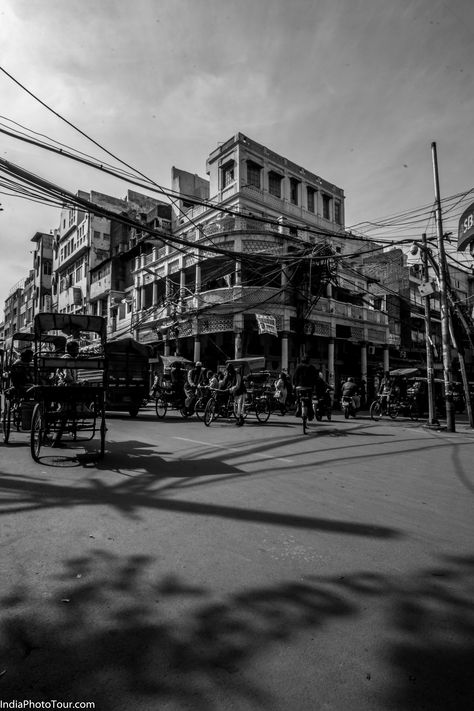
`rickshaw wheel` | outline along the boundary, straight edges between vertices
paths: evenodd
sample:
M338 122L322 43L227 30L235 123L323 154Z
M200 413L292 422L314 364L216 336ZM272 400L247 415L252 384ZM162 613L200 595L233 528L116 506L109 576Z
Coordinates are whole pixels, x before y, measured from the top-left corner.
M161 419L165 417L167 410L167 404L164 398L160 396L156 398L155 405L155 409L157 417Z
M189 418L191 414L187 408L185 407L181 408L180 409L180 413L183 419L185 419Z
M107 430L105 421L105 417L103 415L100 428L100 445L99 452L98 454L99 458L103 458L105 454L105 450L106 432Z
M3 442L8 445L10 435L11 421L11 404L9 400L5 398L4 405L4 409L2 413L2 422Z
M255 412L257 419L261 424L267 422L270 416L270 408L268 400L264 399L259 399L256 403Z
M39 462L39 458L41 447L44 441L45 429L44 417L41 406L38 402L34 408L32 417L31 432L30 446L32 458L37 462Z

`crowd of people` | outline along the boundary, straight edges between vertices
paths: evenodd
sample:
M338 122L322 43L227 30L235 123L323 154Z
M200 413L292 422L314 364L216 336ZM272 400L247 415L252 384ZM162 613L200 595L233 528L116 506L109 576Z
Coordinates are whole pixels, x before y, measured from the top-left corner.
M163 385L176 401L191 410L201 387L232 394L234 400L238 426L244 425L244 413L247 391L252 385L253 374L244 376L242 367L229 362L225 368L216 372L205 368L201 361L196 361L188 370L181 361L177 360L171 363L170 372L163 376L156 372L150 395L155 398ZM334 395L334 388L326 382L321 372L306 358L302 359L296 368L292 378L286 372L282 371L272 378L269 374L266 385L275 403L275 409L279 409L283 413L298 406L297 392L301 389L309 389L312 395L324 403L327 408L331 408ZM344 380L340 395L351 393L356 399L358 409L365 398L364 383L357 385L352 377Z

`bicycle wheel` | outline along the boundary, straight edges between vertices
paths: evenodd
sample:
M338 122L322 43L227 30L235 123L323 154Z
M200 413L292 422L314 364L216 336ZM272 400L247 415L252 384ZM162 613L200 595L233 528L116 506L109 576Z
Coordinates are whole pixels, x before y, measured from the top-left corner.
M377 421L381 418L382 410L380 402L376 401L371 404L369 412L371 419Z
M203 419L205 425L209 427L211 423L216 417L216 401L212 397L206 405Z
M164 418L166 414L167 410L167 405L166 401L163 397L159 396L158 396L155 401L155 409L157 417L160 419Z
M201 398L198 398L195 404L194 411L198 420L201 421L203 420L205 409L207 403L207 399L203 397L199 397Z
M45 421L43 411L41 406L38 402L34 408L32 418L31 430L30 447L32 457L35 462L40 462L39 457L42 444L43 446L45 431Z
M307 404L303 403L302 406L302 420L303 434L307 434L308 413L308 409Z
M267 422L270 416L270 405L267 399L260 399L256 401L255 411L256 417L259 422L263 423Z
M329 421L331 421L332 417L332 413L331 409L327 409L326 414L328 422Z

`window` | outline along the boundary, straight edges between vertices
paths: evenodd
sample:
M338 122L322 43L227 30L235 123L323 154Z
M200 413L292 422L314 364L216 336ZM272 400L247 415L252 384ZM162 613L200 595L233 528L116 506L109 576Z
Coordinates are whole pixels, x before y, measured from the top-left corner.
M341 203L339 201L335 201L334 204L334 220L338 225L342 224L342 222Z
M295 178L290 178L290 202L295 205L299 205L299 189L300 181Z
M308 185L307 190L307 210L314 213L315 211L315 198L316 190Z
M82 277L82 266L79 266L76 270L75 275L75 279L76 283L80 281Z
M48 275L52 274L51 263L52 262L46 261L44 262L43 263L43 274Z
M323 194L322 198L323 200L323 218L329 220L331 219L331 211L330 206L331 198L329 195Z
M282 176L277 173L273 171L268 172L269 189L269 193L281 199L281 188Z
M260 189L261 185L261 167L257 164L252 161L248 160L247 163L247 184L254 187Z
M94 230L93 237L94 235L94 240L99 240L100 238L100 231Z
M224 188L231 184L235 179L234 161L232 161L221 167L222 173L222 188Z

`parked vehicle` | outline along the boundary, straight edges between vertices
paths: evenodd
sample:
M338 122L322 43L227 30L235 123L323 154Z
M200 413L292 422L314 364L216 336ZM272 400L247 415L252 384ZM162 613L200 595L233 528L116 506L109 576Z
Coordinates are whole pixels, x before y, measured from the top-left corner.
M155 395L155 408L156 414L159 419L163 419L169 410L177 410L184 419L188 417L194 412L187 408L185 402L186 398L184 390L184 377L182 387L178 391L173 384L171 377L171 371L173 364L179 362L184 374L193 365L192 361L179 356L160 356L160 360L157 377L157 382L155 382L153 387Z
M22 387L15 387L15 379L13 373L15 362L20 354L29 348L31 357L35 342L35 335L30 332L17 332L13 334L9 350L3 353L2 360L0 390L0 403L2 436L4 444L10 443L11 432L30 432L34 401L31 394L28 390L27 383ZM41 342L43 357L59 355L64 353L66 338L62 336L42 334ZM35 366L32 360L27 367L29 374L29 386L33 385L33 381L35 373ZM36 379L44 382L45 376L44 370L36 369Z
M146 401L148 395L149 363L150 348L129 337L107 342L105 346L105 355L107 359L106 410L111 411L127 411L131 417L136 417L140 409ZM88 382L101 381L102 373L99 369L95 374L89 370L78 370L78 381ZM91 356L97 353L98 346L89 346L80 350L81 354Z

